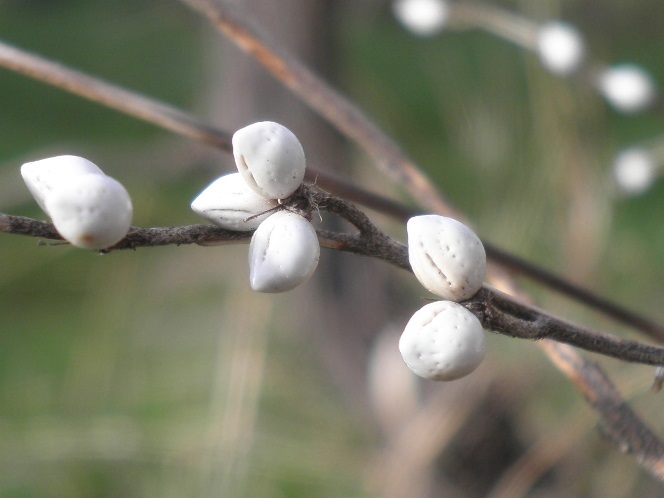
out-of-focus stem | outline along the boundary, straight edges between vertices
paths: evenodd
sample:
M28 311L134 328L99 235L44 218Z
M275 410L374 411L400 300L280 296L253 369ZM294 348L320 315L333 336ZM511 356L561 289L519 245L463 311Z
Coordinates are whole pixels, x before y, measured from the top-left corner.
M231 151L230 135L200 121L175 108L145 96L119 87L0 41L0 66L53 86L63 89L84 98L179 134L222 149Z

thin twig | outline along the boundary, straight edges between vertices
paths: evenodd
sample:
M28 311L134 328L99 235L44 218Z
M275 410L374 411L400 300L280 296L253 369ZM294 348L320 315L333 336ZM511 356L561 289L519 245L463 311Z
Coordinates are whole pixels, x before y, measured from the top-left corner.
M512 297L485 285L473 298L463 303L467 308L475 313L487 329L515 338L536 340L547 339L571 345L585 350L620 359L628 356L633 362L660 366L664 360L664 346L647 346L637 341L616 338L612 335L592 330L555 317L535 307L518 302Z

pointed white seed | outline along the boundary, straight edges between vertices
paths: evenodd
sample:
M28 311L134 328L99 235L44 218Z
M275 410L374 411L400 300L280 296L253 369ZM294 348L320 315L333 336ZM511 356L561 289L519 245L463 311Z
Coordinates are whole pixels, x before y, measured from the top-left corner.
M319 242L313 226L303 217L297 214L283 210L272 215L262 222L252 237L249 250L250 284L252 289L259 292L274 293L290 290L309 279L317 267L320 254Z
M425 215L411 218L407 224L409 260L414 273L422 285L430 291L445 299L458 302L468 299L474 295L482 286L486 270L486 255L483 245L475 233L465 225L454 219L436 215Z
M21 174L28 188L42 210L48 213L45 207L45 199L47 195L55 189L57 185L68 182L70 178L86 174L94 174L103 175L102 170L89 160L81 157L69 155L63 155L40 160L23 164L21 168Z
M252 124L237 131L233 136L232 141L234 158L239 171L249 186L260 195L269 199L284 199L293 194L303 181L305 170L305 157L303 149L297 137L287 128L277 123L265 121Z
M88 249L102 249L110 247L125 237L131 224L132 214L132 204L128 193L119 182L105 175L88 174L73 177L58 186L46 197L45 203L46 211L51 217L55 227L62 237L73 245Z
M248 231L256 229L260 223L273 213L269 211L278 205L276 201L268 199L258 194L246 184L240 173L232 173L219 178L202 191L197 198L193 200L191 207L194 212L218 226L231 230L242 231Z
M399 348L405 363L418 376L429 379L449 381L468 375L479 366L485 356L485 338L481 323L472 313L457 303L446 301L440 301L426 305L415 313L407 324L399 342Z

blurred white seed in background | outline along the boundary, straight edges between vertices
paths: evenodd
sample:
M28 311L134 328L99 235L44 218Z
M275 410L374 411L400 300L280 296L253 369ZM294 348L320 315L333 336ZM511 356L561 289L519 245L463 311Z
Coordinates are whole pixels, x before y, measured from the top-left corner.
M657 94L656 86L649 73L639 66L631 64L624 64L607 69L599 75L598 89L611 105L617 110L626 113L632 113L644 110L652 104Z
M537 52L544 67L555 74L563 76L571 74L580 66L585 54L585 46L582 37L576 28L563 22L550 22L541 26L538 32L537 39Z
M443 0L397 0L393 2L393 12L398 21L408 30L414 34L420 36L430 36L439 33L443 28L449 16L449 5Z
M655 179L656 175L657 164L654 157L645 149L636 147L634 148L626 149L619 153L616 157L613 164L613 172L616 184L621 191L629 195L638 195L644 192L651 186Z

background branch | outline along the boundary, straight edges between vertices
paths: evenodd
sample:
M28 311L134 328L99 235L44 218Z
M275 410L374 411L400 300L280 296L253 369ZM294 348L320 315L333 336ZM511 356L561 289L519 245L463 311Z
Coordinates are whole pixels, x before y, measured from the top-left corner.
M204 123L178 109L153 99L108 83L101 80L0 41L0 66L42 82L62 89L81 97L92 101L200 142L228 151L232 150L230 135Z

